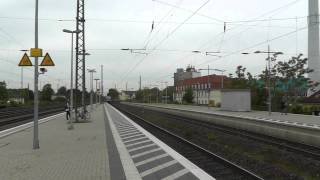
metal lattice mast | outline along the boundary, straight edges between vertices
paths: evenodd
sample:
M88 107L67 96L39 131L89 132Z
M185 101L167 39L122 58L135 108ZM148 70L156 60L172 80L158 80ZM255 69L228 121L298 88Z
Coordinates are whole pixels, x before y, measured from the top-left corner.
M76 27L78 32L76 38L76 75L75 79L76 85L76 92L80 92L78 91L81 87L82 89L81 105L84 107L83 108L84 113L86 108L85 105L85 89L86 91L85 84L85 58L86 54L85 45L85 23L84 4L84 0L77 0L77 10L76 23ZM75 103L75 112L77 115L79 104ZM76 95L75 102L76 102L78 97ZM76 120L77 122L78 118L76 115Z

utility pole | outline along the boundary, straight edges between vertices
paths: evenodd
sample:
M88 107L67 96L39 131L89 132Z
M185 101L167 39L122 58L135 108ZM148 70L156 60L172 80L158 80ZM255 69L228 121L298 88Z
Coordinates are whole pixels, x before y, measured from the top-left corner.
M33 143L33 149L38 149L40 148L39 144L38 127L38 88L38 78L39 74L38 69L38 57L35 57L35 63L34 68L35 66L34 79L34 124ZM35 47L37 50L38 46L38 13L39 1L37 0L35 0Z
M98 87L98 81L101 80L97 78L93 79L96 81L96 101L97 103L97 99Z
M92 111L93 109L93 73L96 73L96 70L94 69L88 69L88 71L90 74L90 105Z
M73 55L74 47L74 33L80 33L77 31L73 31L65 29L63 29L63 32L71 34L71 63L70 63L71 68L70 72L71 70L70 79L70 107L71 111L70 116L70 124L68 128L69 130L73 129L73 121L72 123L73 116L73 112L74 102L73 98L74 98L73 92L74 86L73 88L74 80L73 82L74 69L73 71L74 63L73 65L74 57L74 53Z
M318 0L309 0L309 6L308 27L308 66L309 68L314 70L315 71L309 73L308 76L313 83L320 82L320 53L320 46L319 41L320 43L319 32L319 4ZM308 92L308 96L310 96L315 92L310 90L309 90ZM315 88L316 91L319 90L319 86Z
M83 116L86 112L85 97L86 86L85 75L85 58L87 54L86 55L85 42L85 10L84 5L85 7L84 1L86 0L77 0L77 6L76 27L76 31L78 32L76 35L76 75L75 79L76 83L76 91L78 91L82 86L82 96L81 101ZM78 106L76 102L75 105L75 114L79 113L78 112ZM76 121L78 121L78 117L76 114ZM79 98L77 97L77 95L75 99Z
M103 79L103 65L101 65L101 82L100 95L100 103L103 103L103 82L104 84Z
M267 52L263 51L259 51L253 52L257 54L263 53L268 54L268 59L267 57L268 65L268 78L267 76L268 80L267 80L268 82L267 84L268 88L267 86L268 94L268 111L269 115L271 115L272 109L272 102L271 85L271 59L270 55L271 53L279 55L284 54L281 52L274 52L270 51L270 45L268 45L268 50Z
M206 70L208 72L207 81L207 85L208 97L208 101L207 99L208 103L208 109L210 106L210 94L211 90L210 77L210 70L216 70L214 69L210 69L210 68L209 64L207 69L198 69L201 71L202 70Z
M140 74L139 86L139 90L141 90L141 76Z

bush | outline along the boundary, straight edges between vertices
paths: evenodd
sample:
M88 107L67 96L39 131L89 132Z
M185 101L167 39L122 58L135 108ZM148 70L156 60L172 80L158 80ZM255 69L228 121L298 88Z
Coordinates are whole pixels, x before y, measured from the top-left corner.
M313 111L312 110L312 106L308 105L303 105L303 114L307 115L311 115Z
M291 113L298 114L302 114L303 112L303 106L299 104L296 104L289 107L289 112Z

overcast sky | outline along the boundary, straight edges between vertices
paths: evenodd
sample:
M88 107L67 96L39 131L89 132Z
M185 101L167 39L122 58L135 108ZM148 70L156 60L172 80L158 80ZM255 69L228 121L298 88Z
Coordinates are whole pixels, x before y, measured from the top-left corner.
M142 76L142 86L159 85L163 82L167 81L173 84L172 76L176 68L185 68L189 63L197 68L206 68L209 64L211 68L224 69L229 73L233 73L237 65L243 65L254 74L258 74L265 66L265 55L252 54L248 55L241 55L242 51L251 53L257 50L266 50L269 43L272 50L286 53L280 58L285 60L297 53L302 53L307 56L307 28L308 0L212 0L206 3L209 0L133 0L87 0L85 9L86 15L86 50L92 55L87 57L87 68L97 68L96 76L100 76L100 66L104 64L105 89L116 86L124 89L127 81L129 89L138 89L139 74ZM0 81L5 80L11 89L20 87L20 69L17 65L23 54L19 49L28 49L34 46L34 0L0 0ZM55 0L40 0L39 45L45 52L49 52L55 63L56 67L49 67L47 75L40 77L41 86L50 81L55 90L58 85L69 85L70 69L70 35L63 33L62 29L75 29L75 21L57 21L61 20L74 20L76 15L76 0L59 1ZM33 68L24 68L24 88L28 83L33 90ZM145 48L148 55L140 54L132 54L126 51L120 51L121 48ZM191 53L195 50L205 51L220 51L219 58L199 53ZM223 22L227 22L225 34ZM258 20L253 22L241 22L248 20ZM154 20L154 28L151 33L151 27ZM196 10L200 10L193 15Z

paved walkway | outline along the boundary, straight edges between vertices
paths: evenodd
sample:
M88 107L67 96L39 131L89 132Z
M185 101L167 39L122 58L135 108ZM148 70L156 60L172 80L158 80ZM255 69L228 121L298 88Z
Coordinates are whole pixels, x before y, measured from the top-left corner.
M32 128L11 135L0 139L0 180L106 180L110 179L110 176L105 132L104 113L101 105L91 115L92 123L80 123L74 124L75 130L67 130L67 124L64 116L58 117L46 123L39 125L40 150L32 150Z
M239 112L236 112L222 111L218 108L217 108L202 106L182 105L170 104L144 104L147 105L156 106L160 107L178 109L208 113L223 115L232 116L247 117L259 120L274 120L286 123L290 123L292 124L309 126L313 127L320 128L320 116L304 115L296 114L292 114L288 113L287 115L282 115L278 112L274 112L269 116L268 112L264 111Z

